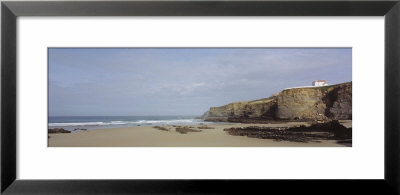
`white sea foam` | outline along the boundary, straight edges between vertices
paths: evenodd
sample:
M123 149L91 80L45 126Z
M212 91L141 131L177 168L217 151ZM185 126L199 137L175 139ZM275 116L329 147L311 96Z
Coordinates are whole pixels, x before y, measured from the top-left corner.
M98 126L109 125L112 123L98 122L82 122L80 123L49 123L49 126Z
M148 120L128 121L120 121L100 122L77 122L65 123L67 122L59 123L49 123L49 126L99 126L103 126L122 125L155 125L153 124L159 125L163 125L186 124L190 125L191 124L208 123L210 122L205 122L201 120L197 119L175 119L171 120Z

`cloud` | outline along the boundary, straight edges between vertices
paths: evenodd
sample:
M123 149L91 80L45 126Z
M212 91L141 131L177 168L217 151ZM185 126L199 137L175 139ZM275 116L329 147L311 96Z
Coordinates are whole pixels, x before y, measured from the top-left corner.
M49 105L50 115L173 115L200 114L211 106L216 106L235 101L249 100L267 97L287 87L310 85L313 79L324 79L331 83L337 83L351 81L351 49L347 48L323 49L262 49L212 49L200 48L186 49L49 49Z

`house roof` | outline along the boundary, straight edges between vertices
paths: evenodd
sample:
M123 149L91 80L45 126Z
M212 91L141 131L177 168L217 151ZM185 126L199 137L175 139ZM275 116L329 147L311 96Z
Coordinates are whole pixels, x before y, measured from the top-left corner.
M313 82L326 82L326 80L316 80Z

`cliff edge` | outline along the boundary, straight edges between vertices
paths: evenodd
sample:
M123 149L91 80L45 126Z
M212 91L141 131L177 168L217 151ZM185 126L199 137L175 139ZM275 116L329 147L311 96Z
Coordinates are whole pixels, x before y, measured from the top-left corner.
M260 122L264 122L276 120L324 120L333 119L337 120L352 119L352 82L345 83L334 85L318 87L309 87L285 89L276 96L259 100L238 102L231 103L220 107L211 107L201 118L206 121L223 122L240 122L245 123Z

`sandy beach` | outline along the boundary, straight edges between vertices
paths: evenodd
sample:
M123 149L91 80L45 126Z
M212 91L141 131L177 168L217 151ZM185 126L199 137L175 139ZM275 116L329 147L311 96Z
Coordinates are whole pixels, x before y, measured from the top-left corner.
M162 126L170 131L160 130L151 126L140 126L121 128L100 129L83 131L71 133L61 133L49 134L48 147L340 147L351 146L351 144L338 143L334 140L321 140L317 142L311 142L305 143L299 142L279 141L275 141L271 139L265 139L251 138L244 136L234 136L227 133L223 128L255 126L266 127L296 126L308 124L304 122L288 122L277 124L235 124L213 125L207 125L211 129L199 129L199 125L191 127L197 130L201 130L201 132L190 132L183 134L176 132L175 127L170 125ZM351 121L342 123L347 127L351 126Z

